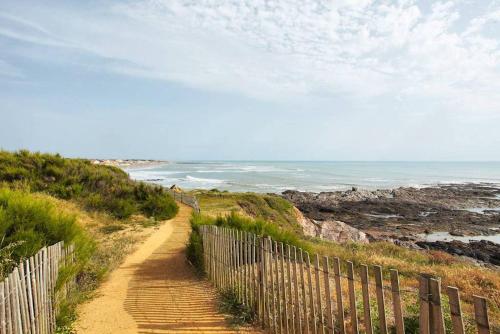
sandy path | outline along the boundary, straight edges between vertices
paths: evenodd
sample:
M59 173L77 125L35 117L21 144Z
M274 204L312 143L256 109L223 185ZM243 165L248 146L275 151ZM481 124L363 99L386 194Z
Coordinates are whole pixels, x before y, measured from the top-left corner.
M222 315L217 312L215 291L207 281L197 278L192 269L186 262L184 250L190 231L189 219L192 209L181 204L179 214L173 219L166 222L133 253L126 257L125 262L116 269L97 291L98 296L79 308L79 318L75 325L77 332L102 334L113 333L248 333L261 333L252 329L242 328L238 331L229 327Z

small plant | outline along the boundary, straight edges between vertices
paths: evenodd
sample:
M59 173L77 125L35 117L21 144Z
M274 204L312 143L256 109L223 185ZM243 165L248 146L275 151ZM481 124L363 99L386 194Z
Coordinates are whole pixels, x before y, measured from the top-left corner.
M0 279L8 275L12 270L17 263L13 258L13 254L16 248L22 245L25 242L21 240L3 246L5 238L5 234L0 242Z
M235 290L231 289L226 289L221 291L220 290L219 305L219 310L223 313L229 315L229 323L233 326L240 326L254 322L255 315L253 311L247 306L243 304L238 300L238 296Z

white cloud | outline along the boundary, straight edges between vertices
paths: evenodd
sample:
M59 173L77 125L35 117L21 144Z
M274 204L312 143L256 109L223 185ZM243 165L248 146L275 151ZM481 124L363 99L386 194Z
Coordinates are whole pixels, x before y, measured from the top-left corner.
M270 99L287 99L293 96L324 96L343 95L373 101L380 97L393 96L398 99L431 99L450 111L474 115L480 106L482 115L498 115L500 108L500 35L491 28L500 19L500 5L496 2L488 3L475 17L464 19L467 4L463 2L438 2L428 8L416 1L368 1L284 0L270 2L263 0L208 0L204 1L153 0L119 3L109 7L87 9L66 7L58 9L19 7L16 14L0 16L0 35L36 44L78 50L110 60L103 65L107 69L125 74L173 81L210 90L236 91L254 97Z

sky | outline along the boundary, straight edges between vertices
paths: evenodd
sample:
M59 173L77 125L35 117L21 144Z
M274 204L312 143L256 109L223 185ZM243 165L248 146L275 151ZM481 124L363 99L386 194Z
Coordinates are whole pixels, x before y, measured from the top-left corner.
M26 149L89 158L140 158L184 160L500 160L500 0L469 1L275 0L156 0L100 1L0 0L0 148L8 150Z

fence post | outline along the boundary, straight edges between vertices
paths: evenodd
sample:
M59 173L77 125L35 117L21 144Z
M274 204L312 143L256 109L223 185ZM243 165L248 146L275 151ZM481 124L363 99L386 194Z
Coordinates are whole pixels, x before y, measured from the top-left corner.
M319 256L317 253L315 256L315 263L314 261L315 269L315 276L317 305L318 314L318 332L324 334L324 318L323 313L322 300L320 282L320 271Z
M441 299L441 282L437 279L432 278L429 280L430 300L430 305L431 313L430 320L431 326L430 326L432 334L445 334L444 319L442 310Z
M475 320L477 326L478 334L490 334L490 329L489 320L487 310L487 302L485 298L479 296L473 295L474 304Z
M295 333L295 323L294 314L293 295L292 286L291 261L291 252L290 245L286 244L286 253L287 259L286 263L287 271L288 284L287 285L289 298L288 299L289 303L290 319L290 329L292 333Z
M338 258L334 258L334 268L335 282L336 290L337 304L337 308L338 324L340 331L341 334L345 334L345 325L344 312L343 299L341 282L340 271L340 259Z
M393 303L393 308L395 321L396 333L399 334L405 334L404 326L404 322L400 294L399 282L399 278L398 271L394 269L390 269L391 283L391 288Z
M6 315L6 311L5 294L5 284L4 282L0 282L0 331L1 333L5 333L7 332L6 325L6 318L5 320Z
M283 320L285 328L285 333L289 333L288 309L288 295L286 285L286 280L285 263L284 265L285 259L285 255L283 243L280 242L280 255L281 279L283 294L283 313L284 315Z
M364 320L365 330L367 334L373 334L373 331L371 315L370 301L369 288L369 284L368 265L361 265L360 275L361 279L362 288L363 304L364 316Z
M419 301L420 305L419 316L419 334L430 334L430 327L429 314L430 310L429 301L429 276L422 274L419 277Z
M302 334L302 325L300 313L301 308L300 308L299 285L299 283L297 277L297 250L295 246L292 247L293 270L294 291L295 295L295 321L296 333L301 334Z
M270 288L271 292L271 297L270 308L272 309L270 317L271 321L270 324L270 328L273 333L277 333L277 329L278 325L277 324L279 320L278 319L276 308L276 302L275 295L276 297L275 274L275 268L276 264L274 259L276 254L273 254L273 242L269 236L266 240L267 244L268 243L267 247L269 250L269 269L271 284Z
M326 301L327 323L327 332L333 334L334 332L334 325L332 307L332 302L330 284L329 264L328 257L324 255L323 260L323 272L324 276L325 296Z
M282 310L282 304L284 300L283 295L284 286L282 285L282 281L280 273L280 255L277 241L274 241L274 248L276 261L275 264L276 281L277 287L277 315L278 313L277 324L279 329L279 333L284 333L284 320L286 316Z
M305 251L306 258L307 274L308 278L309 290L310 305L311 311L311 325L314 334L317 334L317 322L316 309L316 305L314 299L313 287L312 276L311 269L312 271L310 260L309 253Z
M349 298L350 303L351 321L352 334L358 334L359 330L358 327L357 310L356 305L355 288L354 281L354 271L353 264L351 261L347 261L348 282Z
M381 334L387 334L387 327L385 307L385 301L383 288L383 284L382 267L380 266L374 266L376 288L377 306L379 317L380 330Z
M302 291L303 307L303 312L304 316L303 325L305 333L306 334L310 334L309 327L310 319L309 321L308 307L307 294L305 280L304 269L304 265L303 250L301 249L299 250L300 270L300 278Z
M459 292L457 288L448 286L447 288L447 292L449 299L450 310L453 329L453 334L464 334L464 327L463 323L461 307L460 302Z

